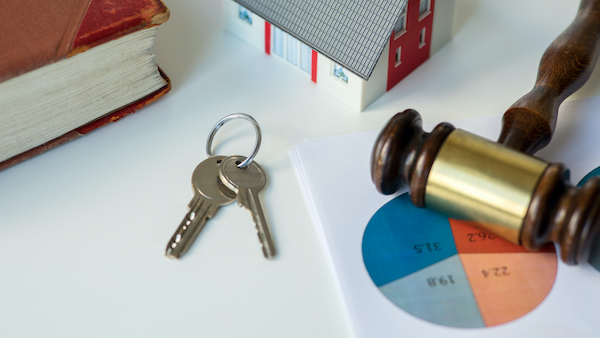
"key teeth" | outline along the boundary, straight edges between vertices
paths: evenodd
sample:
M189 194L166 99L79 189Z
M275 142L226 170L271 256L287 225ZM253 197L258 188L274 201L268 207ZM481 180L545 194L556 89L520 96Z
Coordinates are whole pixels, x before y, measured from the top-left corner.
M181 252L175 253L175 251L173 247L172 246L172 242L169 242L169 244L166 250L165 251L165 256L171 259L180 259L183 255L186 252Z
M242 206L251 211L252 217L257 233L258 238L261 244L264 256L268 259L273 259L276 254L276 250L266 219L262 219L258 214L252 212L253 208L258 209L262 209L257 195L248 190L238 191L238 200ZM261 230L259 224L262 224L262 232ZM263 218L265 214L261 214Z
M275 244L268 240L268 236L265 235L264 232L261 232L258 225L255 220L255 228L257 232L257 236L261 245L264 256L268 259L273 259L277 253L277 251L274 245ZM269 245L265 245L265 243L270 243Z
M180 258L174 255L172 255L173 250L170 246L168 247L167 248L165 252L165 256L169 258Z
M169 258L175 259L179 259L180 258L182 254L178 254L180 255L174 253L175 249L172 245L173 245L174 241L172 240L170 240L165 251L165 256Z
M214 206L208 201L195 196L190 203L190 209L171 238L167 245L165 252L165 256L172 258L179 259L188 251L196 237L205 225L206 221L212 217L217 208L212 210ZM192 233L188 235L188 232L197 231L197 235ZM184 239L185 235L192 236ZM185 229L181 229L185 226Z

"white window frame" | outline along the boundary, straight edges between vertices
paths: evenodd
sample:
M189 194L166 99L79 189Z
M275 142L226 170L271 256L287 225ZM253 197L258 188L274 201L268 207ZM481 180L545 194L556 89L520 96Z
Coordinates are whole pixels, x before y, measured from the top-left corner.
M420 21L431 13L431 0L420 0L419 3L419 21ZM425 6L425 10L423 11L421 11L421 7L424 2Z
M394 27L394 39L397 39L405 33L406 33L407 29L407 14L406 16L408 4L403 10ZM398 26L399 26L398 22L403 22L402 26L401 24L402 29L398 31L396 31Z
M395 62L395 67L398 67L402 62L402 46L401 46L396 49Z
M419 48L422 48L426 43L426 29L424 26L421 30L419 38Z
M349 82L349 71L340 65L333 61L331 61L331 70L330 75L334 78L336 82L347 86ZM342 73L346 76L346 80L335 74L335 71L338 66L342 71Z
M237 17L237 19L251 26L253 25L253 12L252 12L245 7L241 5L238 4ZM246 19L241 16L242 12L245 12L247 15L248 19Z

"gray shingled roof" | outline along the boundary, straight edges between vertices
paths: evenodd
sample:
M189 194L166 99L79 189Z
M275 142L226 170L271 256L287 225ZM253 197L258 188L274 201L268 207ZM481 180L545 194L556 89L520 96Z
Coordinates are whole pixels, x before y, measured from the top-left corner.
M408 0L234 0L277 27L305 43L315 50L328 57L365 80L369 78L392 32L395 23Z

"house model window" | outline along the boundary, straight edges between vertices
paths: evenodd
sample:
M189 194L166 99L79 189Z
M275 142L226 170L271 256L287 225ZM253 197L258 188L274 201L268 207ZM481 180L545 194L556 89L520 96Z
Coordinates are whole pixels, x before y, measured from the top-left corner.
M421 19L430 13L431 1L432 0L420 0L419 7L419 20Z
M312 49L292 36L286 33L277 27L273 27L272 40L272 47L273 45L272 53L286 60L295 66L310 74L312 65Z
M286 54L286 57L287 61L296 66L298 66L299 57L298 52L299 54L299 41L291 36L285 33L287 42Z
M401 60L401 54L402 48L401 46L396 49L395 60L395 65L396 67L400 65L402 63Z
M284 56L284 49L285 41L284 32L275 26L273 29L273 48L272 50L273 54L279 56L283 58Z
M338 64L334 62L333 63L333 75L341 80L346 83L348 83L348 71L342 67Z
M423 47L425 45L425 41L426 35L425 37L426 32L426 28L422 28L420 33L419 40L419 48Z
M312 49L305 44L304 43L300 43L300 69L310 74L311 73L312 65Z
M401 14L399 18L394 27L394 38L396 39L406 32L406 7Z
M238 7L238 16L242 21L246 22L251 25L252 25L252 12L240 5Z

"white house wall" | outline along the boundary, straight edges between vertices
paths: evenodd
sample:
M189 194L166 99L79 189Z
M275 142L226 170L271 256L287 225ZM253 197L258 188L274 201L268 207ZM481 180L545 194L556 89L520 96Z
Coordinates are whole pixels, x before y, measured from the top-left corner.
M363 86L365 81L357 76L347 71L348 79L348 84L333 75L333 64L331 60L319 53L318 55L317 68L317 84L332 95L341 100L356 110L361 110L362 102L361 102Z
M384 94L386 93L387 89L388 67L389 50L390 44L388 41L368 81L364 82L362 97L361 111L375 101Z
M452 34L456 0L435 0L434 16L432 26L432 30L430 54L431 56L452 39Z
M253 13L252 16L252 24L247 23L239 18L239 4L236 3L230 0L223 0L225 23L225 27L228 31L261 50L264 50L265 46L265 21L257 15Z

